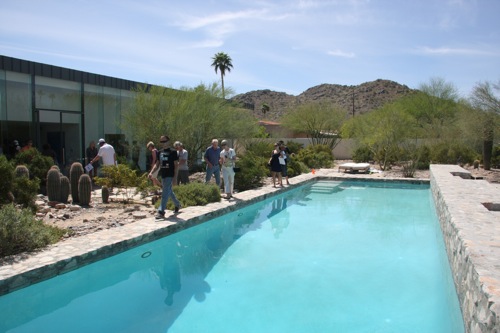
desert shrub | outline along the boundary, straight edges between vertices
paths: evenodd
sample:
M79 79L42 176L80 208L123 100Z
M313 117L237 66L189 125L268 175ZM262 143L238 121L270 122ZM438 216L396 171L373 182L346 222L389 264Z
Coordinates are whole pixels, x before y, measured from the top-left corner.
M7 203L11 202L11 198L10 198L9 194L12 188L12 184L14 168L10 162L7 159L5 155L0 155L0 174L2 178L0 182L0 206Z
M417 149L417 153L418 159L416 169L421 170L425 170L429 169L430 165L431 157L431 152L430 148L426 145L422 145Z
M46 225L42 222L35 219L29 209L18 210L13 204L3 206L0 210L0 257L16 254L27 251L32 251L41 248L58 241L65 231L62 229Z
M131 199L130 196L137 193L137 189L133 194L129 189L133 187L137 187L142 188L145 181L144 176L138 175L137 171L132 169L129 165L125 164L118 164L117 166L109 165L103 166L101 170L102 174L102 177L95 177L94 180L97 185L102 186L107 186L108 188L119 187L125 189L125 191L122 191L123 195L123 199L126 203Z
M354 150L352 158L354 162L359 163L366 163L374 160L373 155L373 153L369 146L364 145L366 146L361 146L357 148Z
M332 166L334 158L331 148L326 145L311 145L299 151L300 152L294 156L297 160L304 163L308 168L329 168Z
M245 154L251 153L252 155L253 156L262 157L266 159L267 160L271 157L273 149L274 149L274 143L273 143L266 141L252 141L245 146Z
M491 163L491 167L496 168L500 168L500 145L497 145L493 147L493 149Z
M260 187L264 184L264 179L268 173L267 161L269 160L269 156L265 157L256 155L251 151L246 151L245 155L240 157L237 162L237 166L241 168L241 172L235 173L235 188L239 191L243 191Z
M181 202L182 207L195 206L202 206L212 202L220 202L221 197L219 187L214 184L206 184L198 182L190 182L189 184L185 184L178 186L173 187L174 192L177 198ZM167 203L167 209L172 210L174 207L173 203L170 199ZM155 203L156 209L160 205L160 199Z
M18 153L12 161L13 165L25 165L29 170L30 174L30 178L34 179L35 177L39 179L44 185L46 177L48 171L54 163L53 159L51 157L42 155L38 150L33 148L23 152Z
M297 176L303 173L308 173L310 169L302 162L294 158L296 154L294 154L288 159L287 170L289 178Z
M296 154L305 147L304 146L304 145L300 143L293 141L287 141L285 145L289 150L290 154L292 153Z
M472 164L476 157L476 153L468 146L464 144L457 142L456 143L442 142L430 147L430 159L433 163L444 164L465 164L467 163Z
M12 182L12 192L14 199L16 203L21 205L25 208L29 208L33 213L36 212L36 207L35 202L36 196L39 191L40 187L40 181L38 178L30 179L26 177L13 177Z

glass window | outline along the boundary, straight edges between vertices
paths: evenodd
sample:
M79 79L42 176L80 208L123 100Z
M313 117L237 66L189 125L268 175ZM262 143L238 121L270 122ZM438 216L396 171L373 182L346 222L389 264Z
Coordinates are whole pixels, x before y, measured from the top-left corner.
M40 77L36 76L35 79L35 98L36 108L40 109L55 110L77 111L81 111L81 102L80 98L81 94L80 88L80 84L81 83L50 78Z

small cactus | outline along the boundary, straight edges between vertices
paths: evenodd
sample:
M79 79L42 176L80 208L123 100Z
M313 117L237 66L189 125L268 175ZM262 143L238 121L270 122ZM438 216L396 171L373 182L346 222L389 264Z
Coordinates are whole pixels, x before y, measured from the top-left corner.
M15 169L15 175L18 177L25 177L29 178L29 172L28 168L24 165L17 165Z
M109 188L107 186L103 186L101 190L102 198L102 202L104 203L108 203L109 201Z
M84 174L84 170L82 164L78 162L74 162L71 166L70 171L70 179L71 187L70 185L72 198L73 203L79 202L79 189L78 191L79 184L79 180L81 175Z
M478 160L474 160L473 164L473 168L475 169L479 169L480 161Z
M47 181L46 186L48 198L49 201L59 201L60 197L61 197L60 192L61 194L61 181L60 174L59 170L55 169L50 169L47 174Z
M70 192L70 183L69 178L65 176L61 176L60 178L61 184L60 198L60 202L65 203L67 203Z
M79 201L80 205L84 206L88 206L90 203L91 198L92 184L90 176L87 174L82 174L80 177L78 184L78 193Z

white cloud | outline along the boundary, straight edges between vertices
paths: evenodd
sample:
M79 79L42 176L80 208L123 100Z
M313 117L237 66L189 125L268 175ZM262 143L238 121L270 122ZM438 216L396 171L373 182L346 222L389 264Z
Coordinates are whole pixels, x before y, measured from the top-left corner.
M339 50L330 50L332 51L327 51L327 54L332 56L348 58L354 58L355 56L356 55L352 52L346 52Z
M460 48L442 47L434 48L425 46L425 47L418 48L416 52L420 54L433 55L469 55L473 56L480 55L495 55L491 52L485 51L477 49L465 48Z

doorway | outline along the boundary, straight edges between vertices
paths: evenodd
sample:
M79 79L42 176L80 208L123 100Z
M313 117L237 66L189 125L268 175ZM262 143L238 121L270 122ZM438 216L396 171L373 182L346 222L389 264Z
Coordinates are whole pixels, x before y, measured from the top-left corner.
M83 163L82 144L82 123L81 119L82 117L80 112L75 112L56 110L37 109L35 112L36 118L37 141L42 147L48 144L55 151L57 159L56 162L63 173L74 162L79 162Z

